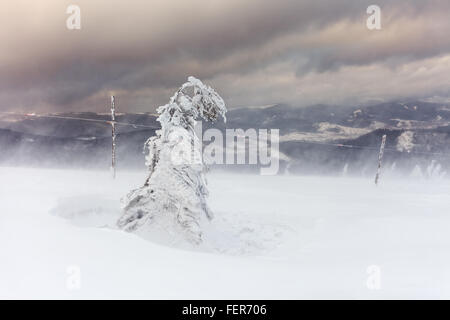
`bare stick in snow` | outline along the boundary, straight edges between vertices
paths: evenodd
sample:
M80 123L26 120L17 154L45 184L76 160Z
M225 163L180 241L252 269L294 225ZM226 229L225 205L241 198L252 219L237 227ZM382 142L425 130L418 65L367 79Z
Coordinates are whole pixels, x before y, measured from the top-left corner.
M381 144L379 153L378 162L378 166L376 175L375 180L375 184L378 185L381 173L382 159L384 154L384 150L386 141L386 135L383 135Z
M112 157L111 168L113 179L115 179L116 173L116 152L115 148L116 146L115 139L116 141L115 124L115 97L111 95L111 113L112 139Z

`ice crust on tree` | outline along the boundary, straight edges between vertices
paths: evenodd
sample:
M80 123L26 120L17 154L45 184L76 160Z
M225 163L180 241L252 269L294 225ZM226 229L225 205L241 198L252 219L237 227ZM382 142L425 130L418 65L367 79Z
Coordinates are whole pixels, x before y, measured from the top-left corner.
M209 208L207 202L208 190L205 175L207 168L202 161L202 144L195 131L196 122L204 120L215 122L220 116L225 120L226 107L222 98L210 87L204 84L198 79L191 76L170 99L169 103L156 109L159 114L158 120L161 124L161 129L156 132L156 136L150 137L145 144L146 162L149 171L148 176L143 186L130 192L124 199L123 215L118 221L118 226L127 231L133 232L146 225L148 231L157 234L162 232L169 236L180 237L198 245L202 242L202 224L207 220L213 218L213 214Z

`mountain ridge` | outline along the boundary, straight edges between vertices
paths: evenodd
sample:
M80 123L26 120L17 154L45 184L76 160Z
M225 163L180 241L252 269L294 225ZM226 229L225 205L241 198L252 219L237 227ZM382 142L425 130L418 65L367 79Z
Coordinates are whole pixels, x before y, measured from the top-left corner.
M324 170L328 172L339 173L347 163L357 171L363 171L365 166L372 166L379 146L382 133L388 136L387 148L391 150L386 155L387 163L403 162L408 171L417 164L429 162L437 157L432 153L450 153L450 104L408 100L409 102L387 102L363 107L318 105L301 108L297 108L284 104L278 104L263 108L245 108L231 109L227 114L227 123L204 124L204 129L215 127L221 130L230 129L280 129L280 151L290 157L290 163L283 163L283 168L289 167L291 172L307 172ZM108 166L110 161L111 128L107 123L110 119L107 113L80 112L66 113L57 114L69 117L96 119L106 121L105 123L24 115L18 116L0 114L0 148L4 151L0 157L0 163L43 163L42 158L46 163L64 166ZM147 138L155 133L155 129L146 129L130 126L118 126L118 164L134 167L143 166L142 147ZM120 122L158 127L156 116L150 113L119 113L116 120ZM323 143L351 145L362 148L355 150L334 146L324 146ZM449 169L450 165L446 159L440 159L441 166ZM398 150L394 156L393 150ZM311 170L314 166L318 170Z

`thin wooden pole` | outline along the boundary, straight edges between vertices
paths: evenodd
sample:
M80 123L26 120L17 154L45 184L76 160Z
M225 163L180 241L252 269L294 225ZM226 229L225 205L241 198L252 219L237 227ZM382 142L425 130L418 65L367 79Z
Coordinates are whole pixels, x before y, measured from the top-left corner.
M381 173L382 161L383 158L386 141L386 135L383 135L379 153L378 160L378 166L376 175L375 180L375 184L378 185Z
M111 168L113 179L115 179L116 175L116 142L115 123L115 97L111 95L111 112L112 140L112 157Z

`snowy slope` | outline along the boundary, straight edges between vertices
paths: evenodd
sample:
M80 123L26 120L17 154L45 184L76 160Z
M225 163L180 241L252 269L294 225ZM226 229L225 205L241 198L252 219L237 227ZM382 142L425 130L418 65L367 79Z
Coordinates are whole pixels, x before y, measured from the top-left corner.
M209 226L205 245L199 249L173 247L148 241L144 238L114 229L114 222L119 213L119 200L127 191L143 182L144 172L119 172L117 181L112 182L108 172L4 168L0 172L0 298L183 298L187 299L272 298L450 298L450 240L449 227L450 184L448 180L393 180L383 176L380 188L375 188L372 181L365 179L287 176L260 176L213 173L209 176L212 208L218 218ZM367 268L372 265L380 266L380 290L370 290L366 285L369 276ZM80 277L79 287L71 286L75 270Z

